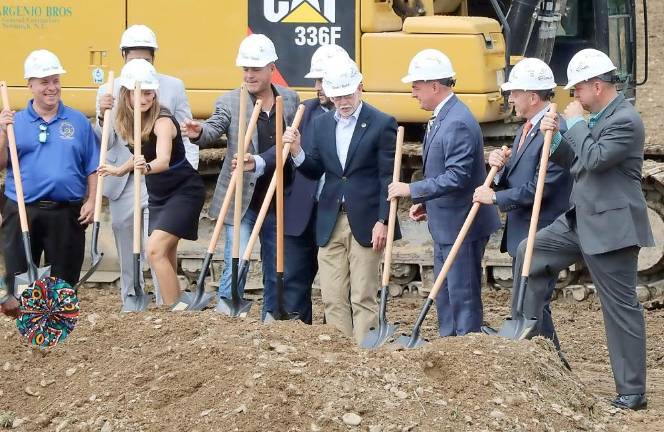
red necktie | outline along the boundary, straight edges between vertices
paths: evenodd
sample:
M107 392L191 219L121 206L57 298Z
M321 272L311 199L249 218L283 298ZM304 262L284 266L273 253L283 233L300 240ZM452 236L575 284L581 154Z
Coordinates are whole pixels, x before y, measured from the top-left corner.
M522 133L519 144L516 152L520 152L525 141L525 139L530 131L532 127L532 123L528 120L524 125Z

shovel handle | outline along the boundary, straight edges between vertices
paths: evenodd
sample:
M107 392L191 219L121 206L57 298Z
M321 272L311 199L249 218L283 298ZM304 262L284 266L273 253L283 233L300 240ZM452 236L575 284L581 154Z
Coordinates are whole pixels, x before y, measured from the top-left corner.
M534 245L537 229L546 176L548 167L549 154L553 137L553 131L549 130L545 134L539 165L539 169L531 218L529 228L525 254L521 275L524 279L528 277L533 255ZM557 112L557 104L551 103L548 113L553 113Z
M18 155L14 127L13 123L7 126L7 135L13 174L16 192L17 201L21 230L24 233L29 232L27 216L25 205L24 194ZM3 107L9 109L10 108L7 85L3 80L0 84L0 89Z
M388 228L386 245L384 253L384 262L382 280L382 286L385 287L389 284L392 256L393 242L397 216L398 202L398 198L395 197L390 200L390 205L388 223ZM394 160L393 176L392 181L394 183L400 181L402 152L404 136L404 128L400 125L397 130L396 145Z
M272 178L260 209L242 258L242 259L247 261L250 260L251 254L260 232L276 189L276 171ZM301 104L298 108L294 117L291 127L298 129L305 110L305 106ZM282 150L282 164L285 163L289 153L289 146L284 146ZM274 150L278 152L278 148Z
M225 218L228 212L232 198L234 193L237 180L237 169L233 171L224 198L207 251L210 254L214 254L224 223ZM254 106L244 139L244 153L250 152L252 141L252 137L255 130L258 118L262 108L262 100L257 100Z
M134 168L134 203L133 226L133 254L140 254L141 248L141 233L143 214L141 207L141 170ZM134 87L133 108L133 136L134 158L141 156L142 123L141 100L141 83L137 80Z
M244 164L244 154L241 153L240 142L241 137L245 137L247 127L246 122L246 110L248 102L248 96L245 84L243 83L240 89L240 97L238 123L238 154L236 167L235 169L236 175L233 229L232 258L239 259L240 251L240 240L243 198Z
M103 114L103 122L101 140L99 162L100 165L106 162L106 158L110 133L110 125L111 109L106 109ZM96 222L100 222L101 209L102 205L103 189L104 177L99 175L98 179L95 202L93 221ZM109 70L108 77L108 82L106 92L107 95L112 95L114 90L114 72Z
M276 105L276 123L275 127L276 145L275 149L276 159L276 166L274 175L276 179L276 257L276 273L283 273L284 267L284 195L283 172L284 163L283 148L283 100L282 96L277 96L275 101Z
M474 220L482 204L478 202L474 202L458 234L447 258L443 264L442 268L435 281L431 291L428 297L429 300L435 300L439 291L442 286L447 274L451 268L462 244L471 227ZM484 187L490 187L498 171L498 167L492 166L483 184ZM507 146L502 147L503 153L508 150Z

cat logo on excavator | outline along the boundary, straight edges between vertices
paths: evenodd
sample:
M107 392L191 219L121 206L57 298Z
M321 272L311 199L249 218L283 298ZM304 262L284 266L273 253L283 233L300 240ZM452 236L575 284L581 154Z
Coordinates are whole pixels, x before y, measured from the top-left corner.
M298 0L286 1L264 0L263 8L265 18L269 21L275 23L279 22L292 23L306 23L333 24L336 20L336 0Z
M308 72L309 61L313 53L319 46L327 44L337 44L343 46L354 59L355 53L356 15L356 0L344 0L344 7L337 9L338 0L249 0L249 12L248 33L262 33L269 37L277 48L277 53L280 58L288 58L287 62L278 62L279 76L276 82L283 85L298 87L310 86L311 82L303 77Z

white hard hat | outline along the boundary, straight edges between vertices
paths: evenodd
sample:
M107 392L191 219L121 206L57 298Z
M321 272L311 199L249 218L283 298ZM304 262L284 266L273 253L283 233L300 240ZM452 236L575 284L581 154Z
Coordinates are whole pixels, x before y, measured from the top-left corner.
M329 62L339 57L344 58L349 58L348 54L344 48L335 44L327 44L319 47L312 56L311 60L310 71L306 74L304 78L317 79L322 79L326 68L330 63Z
M57 56L53 53L47 50L35 50L29 54L24 63L24 79L39 78L66 73L61 64Z
M248 36L241 42L236 59L236 66L241 67L264 67L270 63L274 62L278 59L275 47L272 41L266 36L262 34L253 34Z
M604 53L595 49L583 49L575 54L570 61L567 68L567 72L568 82L564 89L569 89L579 83L612 71L617 69L609 57Z
M501 85L501 90L505 91L518 90L550 90L556 87L553 73L549 66L542 60L535 58L525 58L517 63L510 72L508 81Z
M450 78L454 77L455 75L451 62L447 56L440 51L435 49L424 49L416 54L410 62L408 70L408 75L402 78L402 82L407 83L418 81L423 81Z
M155 33L148 27L144 25L132 25L124 31L121 38L120 47L121 50L127 48L144 47L158 49L157 39Z
M141 90L156 90L160 87L156 70L151 63L144 59L132 59L124 65L121 71L120 80L120 85L130 90L133 90L137 81L141 82Z
M362 81L363 77L358 68L356 63L350 58L341 58L328 66L324 73L322 84L323 89L327 97L336 97L349 95L355 92Z

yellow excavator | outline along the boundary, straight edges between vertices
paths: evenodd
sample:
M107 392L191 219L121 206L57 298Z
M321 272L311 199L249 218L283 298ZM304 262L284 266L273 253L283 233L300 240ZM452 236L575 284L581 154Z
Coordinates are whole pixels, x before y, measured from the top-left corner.
M15 108L22 108L29 97L22 74L22 63L31 50L44 47L57 53L68 73L62 77L64 101L93 117L96 87L105 81L109 70L119 71L123 63L118 45L121 33L131 24L146 24L157 33L159 46L155 63L157 70L183 79L195 118L208 118L217 95L237 87L242 77L234 62L239 42L249 33L264 33L274 41L279 55L277 81L298 90L302 99L313 97L312 82L304 78L313 52L319 45L332 43L342 45L359 64L364 77L364 99L394 116L407 129L402 175L406 181L421 175L421 139L428 116L411 97L409 85L400 82L413 55L424 48L436 48L448 54L458 75L455 92L470 108L484 130L486 152L512 140L518 125L504 95L498 90L513 64L523 57L538 57L551 65L557 82L556 101L563 106L572 98L562 87L566 81L566 66L573 53L588 46L607 52L618 68L622 89L629 99L635 101L637 86L647 81L647 0L637 7L636 0L196 0L107 0L100 2L65 0L5 0L0 7L0 38L5 44L1 79L8 81ZM647 147L642 181L658 246L643 250L639 261L640 281L649 293L661 289L664 278L664 147ZM414 292L426 295L432 281L431 241L424 225L404 222L404 239L395 246L392 273L392 295ZM511 260L498 250L500 232L491 241L484 260L488 281L496 286L510 286ZM224 153L224 141L201 151L200 169L212 187ZM193 280L199 270L205 244L190 244L180 252L183 273ZM584 276L577 267L561 275L560 286L574 283ZM201 242L206 243L209 224L202 223ZM637 38L643 38L645 50L637 57ZM107 253L114 252L111 236L104 244Z

